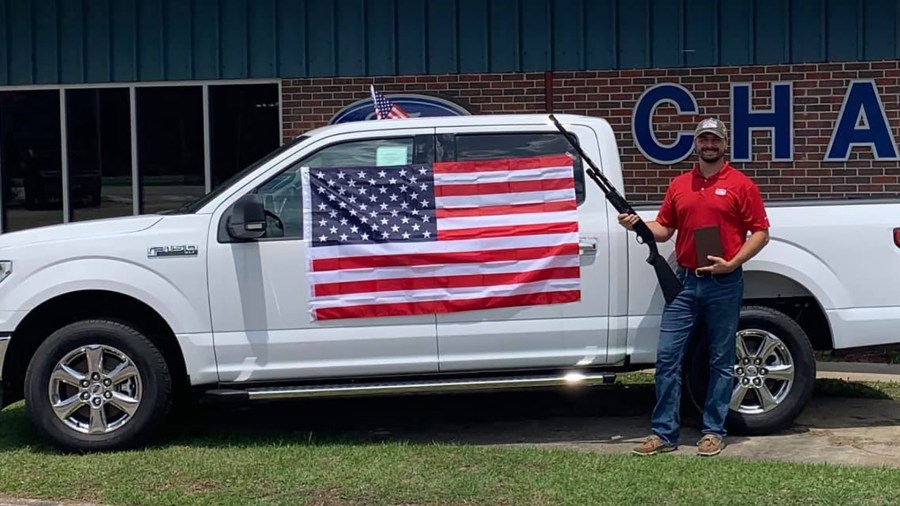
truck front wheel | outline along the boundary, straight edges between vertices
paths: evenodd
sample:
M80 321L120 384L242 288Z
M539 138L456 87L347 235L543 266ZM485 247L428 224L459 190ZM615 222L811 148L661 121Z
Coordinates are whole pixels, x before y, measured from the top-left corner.
M171 404L171 378L165 359L155 345L139 331L125 323L107 320L90 320L73 323L56 331L38 348L29 365L25 380L26 411L35 426L54 443L65 450L84 451L105 451L134 447L146 441L167 415Z
M736 351L733 392L726 427L729 433L751 435L772 433L790 425L809 401L815 384L816 366L813 349L805 333L798 324L786 315L771 308L759 306L742 307L736 340ZM708 344L702 336L694 341L685 366L687 392L694 407L702 412L706 397L708 378Z

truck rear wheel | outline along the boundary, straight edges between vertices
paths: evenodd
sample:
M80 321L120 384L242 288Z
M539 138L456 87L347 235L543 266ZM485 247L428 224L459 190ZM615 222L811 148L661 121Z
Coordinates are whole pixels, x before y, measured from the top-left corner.
M816 366L813 349L804 331L788 316L771 308L759 306L742 307L736 338L737 349L734 373L735 380L730 410L726 422L728 433L749 435L766 434L778 431L790 425L809 401L815 384ZM708 347L705 339L701 337L693 343L685 367L687 393L694 407L702 413L706 396L708 380Z
M102 451L129 448L144 443L165 418L171 406L171 378L165 359L155 345L139 331L125 323L107 320L90 320L73 323L56 331L38 348L29 365L25 380L26 412L36 427L61 449L79 451Z

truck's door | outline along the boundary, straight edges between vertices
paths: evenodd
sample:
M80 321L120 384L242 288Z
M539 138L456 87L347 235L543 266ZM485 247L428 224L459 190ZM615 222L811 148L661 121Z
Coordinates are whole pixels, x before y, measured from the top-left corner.
M304 237L302 176L301 167L319 168L338 167L377 167L389 173L411 163L432 162L434 149L433 128L349 133L328 137L268 171L216 209L208 239L209 261L209 290L216 355L220 380L224 382L297 379L319 377L403 374L437 371L436 324L434 315L312 320L310 316L307 244ZM264 202L268 219L266 237L244 243L232 239L222 226L235 201L249 192L256 192Z
M601 191L591 181L585 182L584 166L564 137L552 127L519 125L437 129L437 161L463 161L526 157L569 153L575 157L575 188L578 205L580 242L580 301L441 314L437 316L440 365L441 372L491 368L559 367L606 363L609 325L609 274L608 226L605 201ZM596 163L600 163L595 133L589 128L574 126L569 130L582 138L581 145ZM525 243L511 236L507 248Z

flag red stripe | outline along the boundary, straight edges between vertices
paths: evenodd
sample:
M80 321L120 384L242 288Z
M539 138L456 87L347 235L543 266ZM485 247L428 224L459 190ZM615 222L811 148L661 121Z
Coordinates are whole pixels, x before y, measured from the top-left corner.
M433 164L433 170L435 174L446 173L462 173L481 172L522 170L555 167L570 167L574 163L568 155L552 155L547 156L502 160L481 160L454 162L437 162Z
M577 205L574 199L563 201L522 204L477 207L469 208L440 208L436 209L436 214L437 218L451 218L485 216L548 212L573 211L577 209Z
M548 234L574 232L578 231L578 222L566 222L564 223L554 223L512 226L501 226L448 230L438 230L438 240L458 240L482 238L505 237L511 237L527 235ZM479 255L480 252L473 252Z
M474 310L479 310L528 305L551 304L575 302L580 300L580 290L568 290L567 291L547 292L509 296L463 299L444 301L431 301L412 303L380 304L363 305L347 307L324 308L315 310L316 320L322 320L344 318L396 316L404 316Z
M521 272L508 273L408 278L347 282L327 283L314 286L315 296L332 296L346 294L412 290L423 290L439 288L457 288L529 283L554 279L579 278L579 266L543 269Z
M445 197L479 195L513 193L533 192L550 190L573 189L575 184L572 177L556 179L500 182L492 183L459 184L451 185L435 185L434 192L436 197Z
M562 245L551 246L460 252L410 254L404 255L366 256L315 259L312 263L312 270L316 272L350 269L388 267L474 263L523 260L530 260L555 256L574 255L579 253L579 245L572 243L560 244Z

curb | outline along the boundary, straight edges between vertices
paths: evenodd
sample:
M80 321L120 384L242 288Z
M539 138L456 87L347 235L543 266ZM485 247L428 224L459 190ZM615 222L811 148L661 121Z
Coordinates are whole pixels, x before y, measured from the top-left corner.
M900 382L900 364L829 362L817 362L817 378L839 379L843 380L852 381L893 382Z
M817 361L817 370L826 372L876 374L900 376L900 364L869 363L865 362L841 362Z

